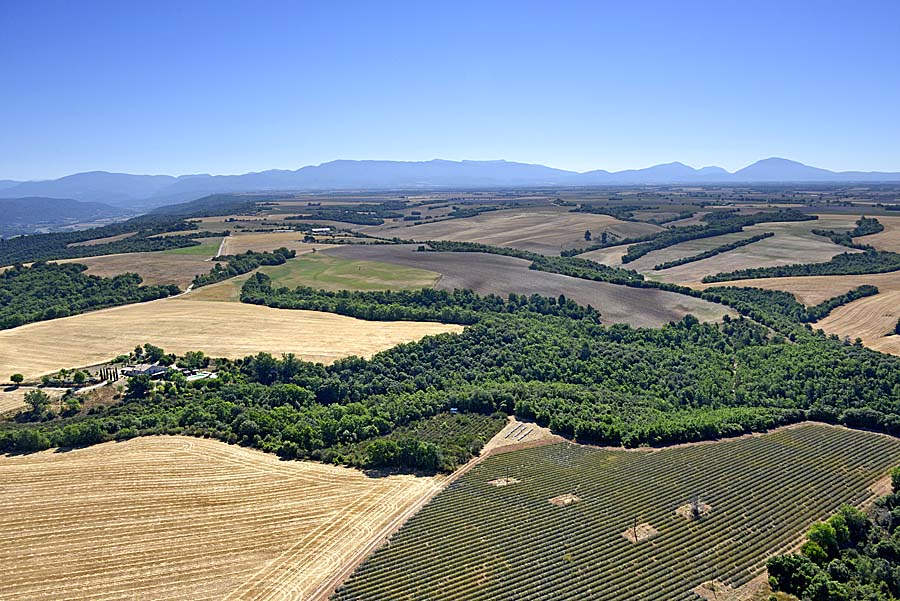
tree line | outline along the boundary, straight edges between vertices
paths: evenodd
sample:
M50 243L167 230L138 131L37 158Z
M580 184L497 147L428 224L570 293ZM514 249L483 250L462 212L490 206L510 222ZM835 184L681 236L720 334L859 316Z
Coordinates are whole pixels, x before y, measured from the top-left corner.
M505 299L496 295L481 296L469 290L443 291L429 288L403 291L369 291L361 292L316 290L309 287L285 288L273 288L270 277L262 273L256 273L245 282L241 291L241 302L285 309L299 309L329 312L374 321L395 321L399 320L434 321L464 325L470 325L491 314L532 313L543 315L561 315L569 318L599 322L600 313L590 306L584 307L561 295L557 298L511 294Z
M874 234L884 230L884 226L875 218L868 218L862 215L852 230L844 232L839 232L832 230L813 229L811 233L828 238L836 244L860 250L871 250L872 246L856 243L853 238Z
M858 253L843 253L836 255L828 262L816 263L802 263L777 266L750 268L715 274L703 277L703 282L719 282L733 280L778 277L812 276L827 275L854 275L884 273L900 270L900 254L892 252L871 249Z
M249 250L242 254L215 257L216 263L209 273L195 276L192 284L195 288L219 282L229 278L244 274L265 265L279 265L296 256L296 251L290 250L285 247L281 247L271 252L257 252Z
M703 216L704 225L693 225L674 227L643 235L603 242L586 248L566 250L561 253L564 258L607 247L622 245L632 245L622 259L623 263L631 262L653 251L662 249L682 242L744 231L743 227L769 222L801 221L816 220L816 216L803 213L794 209L780 209L776 211L754 213L742 215L735 209L722 211L714 211Z
M773 212L762 212L743 215L726 211L712 212L704 215L703 219L708 224L670 228L657 233L651 239L631 245L621 259L623 263L629 263L651 252L692 240L718 236L731 233L742 232L744 227L769 222L805 221L818 219L813 215L809 215L793 209L781 209Z
M766 239L775 235L771 232L766 232L719 246L697 254L665 262L654 266L653 269L657 271L666 269L689 263L698 261L713 257L719 254L733 250Z

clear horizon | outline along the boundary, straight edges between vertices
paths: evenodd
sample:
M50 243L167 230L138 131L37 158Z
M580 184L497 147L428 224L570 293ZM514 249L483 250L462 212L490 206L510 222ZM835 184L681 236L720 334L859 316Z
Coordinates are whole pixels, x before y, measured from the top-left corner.
M273 169L294 169L338 159L383 160L509 160L575 171L636 169L677 160L696 168L715 164L731 172L773 155L836 171L900 171L900 78L896 70L900 47L900 3L881 1L856 2L642 3L625 7L611 3L467 2L438 6L401 2L285 3L213 2L206 0L188 3L5 2L0 9L5 35L0 41L5 93L0 96L0 124L6 143L0 151L0 179L41 180L92 170L146 174L236 174Z

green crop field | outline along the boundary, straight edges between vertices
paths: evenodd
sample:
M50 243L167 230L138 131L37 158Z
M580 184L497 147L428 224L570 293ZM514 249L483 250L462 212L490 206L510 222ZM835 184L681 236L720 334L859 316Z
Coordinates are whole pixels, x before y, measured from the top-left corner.
M263 267L258 270L272 278L272 286L294 288L301 285L317 289L366 291L375 290L402 290L432 287L441 276L436 272L375 261L343 259L318 253L302 255L281 265ZM200 300L216 300L239 301L241 287L251 275L247 274L193 292L191 297Z
M759 436L645 452L606 450L563 443L491 456L441 493L356 571L332 597L337 600L635 599L668 601L698 599L693 589L713 579L729 587L739 587L763 572L767 556L796 544L807 526L848 502L858 504L873 495L868 488L900 460L900 440L876 434L815 424L805 424ZM709 511L696 520L681 516L675 510L689 504L695 494ZM625 538L635 524L648 524L658 532L636 544ZM549 502L561 495L574 495L575 502L565 505ZM496 487L508 474L513 483Z
M280 265L262 268L262 272L270 276L273 281L273 285L290 287L305 286L330 290L358 290L413 289L431 287L440 276L435 272L374 261L341 259L320 254L308 254Z

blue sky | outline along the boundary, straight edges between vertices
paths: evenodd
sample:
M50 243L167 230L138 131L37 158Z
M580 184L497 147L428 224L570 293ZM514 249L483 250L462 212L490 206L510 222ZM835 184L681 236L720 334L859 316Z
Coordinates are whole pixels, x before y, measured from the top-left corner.
M48 178L91 169L140 173L236 173L273 168L295 168L339 158L419 159L509 159L578 170L631 168L678 160L697 167L715 163L732 170L764 157L783 156L830 169L900 170L900 2L830 1L508 2L276 2L179 1L63 2L0 0L0 178Z

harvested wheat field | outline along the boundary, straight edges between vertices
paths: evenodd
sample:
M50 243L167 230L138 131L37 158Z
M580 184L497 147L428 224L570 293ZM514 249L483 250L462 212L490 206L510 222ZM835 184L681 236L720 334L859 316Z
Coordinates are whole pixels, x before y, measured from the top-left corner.
M827 262L834 256L843 252L857 252L835 244L827 238L813 234L811 229L832 229L838 231L851 229L859 217L854 215L821 215L815 221L765 223L746 227L743 232L689 241L651 252L640 258L624 265L624 267L636 270L654 279L686 285L692 282L698 282L706 275L746 268L802 263ZM775 236L710 258L655 272L652 268L658 264L698 254L707 250L765 232L773 232ZM621 245L580 254L579 257L614 266L623 266L621 260L628 247Z
M0 414L12 411L16 411L25 407L24 396L28 392L36 388L28 386L16 387L0 388ZM63 394L65 390L59 389L41 388L52 399L59 399Z
M419 500L434 492L443 479L400 475L370 479L357 470L309 462L285 462L272 455L211 440L182 437L149 437L109 443L63 453L50 451L24 456L0 457L0 480L5 494L0 495L0 598L7 600L101 599L308 599L372 542L387 534Z
M0 373L22 373L28 378L52 372L64 367L75 367L95 364L129 351L139 344L151 343L178 354L200 349L212 357L238 358L259 352L292 353L303 359L327 363L351 355L368 356L401 343L417 340L425 335L461 331L462 326L410 321L386 322L365 321L324 312L278 309L248 304L190 300L180 297L123 306L47 321L29 324L0 332Z
M878 233L858 238L854 241L872 246L879 250L896 252L900 252L900 216L884 216L880 215L876 219L884 226L884 230Z
M103 277L110 277L129 272L136 273L141 276L145 285L167 285L174 284L183 290L188 287L196 275L208 273L212 267L206 256L186 254L171 254L164 252L144 252L140 253L127 253L61 260L57 263L78 263L88 266L87 274Z
M746 227L739 236L746 237L772 231L774 236L707 259L660 271L652 271L653 265L679 257L679 250L684 245L698 242L688 242L650 253L644 257L627 265L632 268L637 264L643 265L640 271L662 281L682 284L701 280L706 275L748 268L786 265L790 264L827 262L836 255L846 252L860 252L833 243L829 239L810 233L815 228L842 230L851 228L858 217L852 216L828 215L815 221L767 223ZM709 248L733 242L735 233L723 236L705 239L705 245Z
M815 324L827 333L852 339L861 338L864 345L875 350L900 356L900 335L893 334L900 315L900 290L896 290L880 291L877 295L860 299L846 305L837 308L828 316Z
M809 306L817 304L865 284L874 285L883 293L900 289L900 271L890 273L847 275L778 277L735 280L711 283L694 282L689 284L692 288L703 289L719 286L751 287L789 292L800 302Z
M73 247L92 246L110 243L125 239L135 234L135 232L126 232L126 233L100 238L93 239L85 241L68 244L67 247Z
M604 230L622 237L641 235L660 230L658 226L646 223L621 221L609 216L584 213L572 213L568 208L551 206L547 207L490 211L474 217L448 220L411 226L403 225L378 226L374 228L355 228L383 237L396 237L415 240L449 240L481 243L518 248L551 255L558 255L561 250L589 245L584 239L585 230L590 230L594 236L599 237Z
M258 252L273 251L282 246L296 251L298 255L310 252L314 249L323 251L331 245L316 243L310 244L302 242L304 236L302 232L291 231L293 232L269 232L235 233L225 238L221 254L226 255L240 254L249 250Z
M529 269L530 261L493 254L461 252L416 252L416 245L355 245L336 248L328 251L328 255L342 258L371 260L427 270L442 274L434 288L447 290L469 288L480 294L495 294L506 297L511 293L557 297L561 294L582 305L590 305L599 310L604 323L626 323L636 327L658 327L670 321L679 320L689 313L704 321L716 321L726 314L735 315L732 310L724 306L684 295L660 290L635 288L587 280Z

